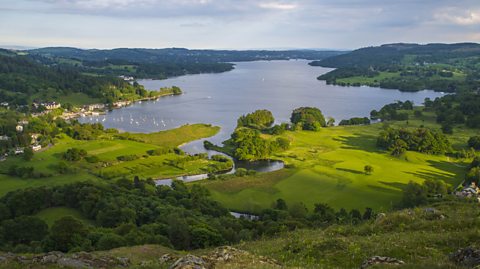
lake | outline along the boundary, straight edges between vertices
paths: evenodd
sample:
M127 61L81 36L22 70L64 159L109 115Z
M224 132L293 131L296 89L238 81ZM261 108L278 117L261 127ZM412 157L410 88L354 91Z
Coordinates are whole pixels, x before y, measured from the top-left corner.
M262 61L237 63L233 71L217 74L208 74L190 75L163 80L139 80L138 82L148 89L153 90L168 86L178 86L184 91L183 95L166 97L153 101L138 103L124 108L111 111L104 116L80 118L80 122L102 122L106 128L115 128L130 132L152 132L174 128L185 124L200 123L208 123L222 127L220 134L208 139L214 143L220 143L229 137L236 125L237 118L242 115L258 109L269 109L274 115L277 123L288 122L291 111L295 108L303 106L312 106L320 108L325 116L335 118L337 123L343 119L368 116L372 109L379 109L384 105L398 100L403 101L410 100L417 104L421 104L426 97L435 98L444 94L428 90L417 92L406 92L368 87L346 87L330 85L316 79L319 75L332 70L327 68L309 66L307 60L293 60L289 61ZM204 151L203 145L200 141L188 144L186 150L191 153Z

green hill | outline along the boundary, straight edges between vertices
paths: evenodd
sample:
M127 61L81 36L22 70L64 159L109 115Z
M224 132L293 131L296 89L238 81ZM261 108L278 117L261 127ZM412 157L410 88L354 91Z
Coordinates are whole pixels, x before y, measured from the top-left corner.
M327 83L348 86L356 86L365 85L390 89L399 89L403 91L417 91L427 89L449 92L467 91L478 88L480 76L478 70L479 66L478 62L480 49L480 44L472 43L444 44L428 44L424 45L399 43L401 44L388 44L376 47L369 47L356 50L349 53L332 57L318 61L311 62L310 65L337 68L329 73L319 76L318 79L327 81Z

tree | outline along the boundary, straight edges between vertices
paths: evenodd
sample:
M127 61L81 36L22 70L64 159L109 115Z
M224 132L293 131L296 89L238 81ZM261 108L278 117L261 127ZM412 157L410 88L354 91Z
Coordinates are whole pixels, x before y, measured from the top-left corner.
M412 181L410 181L404 189L403 191L403 195L401 203L403 207L413 207L425 204L427 201L427 192L425 188L421 185Z
M261 130L265 129L269 127L274 123L274 119L273 115L270 111L266 110L256 110L255 112L245 115L241 116L237 121L237 127L248 127L257 129Z
M274 208L280 210L287 210L287 205L284 199L279 198L278 200L277 198L275 205L274 203Z
M33 158L34 154L33 149L29 147L28 147L24 149L24 153L23 156L24 160L29 161Z
M390 150L392 155L395 156L399 156L406 152L406 151L408 148L408 146L406 142L400 139L396 139L398 140L395 140L394 144L390 146L389 150Z
M126 240L122 237L116 234L110 233L106 233L100 238L95 247L99 250L107 250L124 246L126 245Z
M301 107L294 110L293 111L290 119L293 124L300 126L303 130L307 130L318 131L322 127L326 127L327 125L325 118L321 111L317 108L311 107Z
M472 136L474 137L470 137L468 141L468 146L475 149L476 150L480 150L480 136Z
M365 165L364 170L365 174L370 175L372 174L374 170L373 166L369 165Z
M44 221L39 218L30 216L21 216L14 219L7 220L2 223L3 231L3 237L8 241L14 244L28 244L33 241L41 241L48 233L48 225Z
M66 252L85 243L88 230L86 226L79 220L71 216L66 216L56 221L55 221L51 229L50 239L52 240L54 245L54 249Z
M298 218L300 219L305 218L308 212L307 208L306 207L303 203L299 202L301 203L295 203L291 205L288 211L293 218Z

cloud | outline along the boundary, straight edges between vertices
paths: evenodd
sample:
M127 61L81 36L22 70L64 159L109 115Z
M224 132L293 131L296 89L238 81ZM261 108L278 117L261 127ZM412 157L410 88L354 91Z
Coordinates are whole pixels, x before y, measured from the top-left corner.
M262 2L264 3L259 3L258 6L265 9L282 10L292 10L297 8L297 4L291 4L293 3L287 4L289 3L270 2Z
M447 8L435 14L434 17L440 22L445 22L463 26L477 25L480 24L480 10L460 10L452 8Z
M480 0L261 0L0 0L0 37L12 43L34 45L67 45L87 47L111 47L128 46L147 47L176 46L214 48L306 47L353 48L369 45L396 42L448 42L479 41L477 25L480 25ZM124 38L127 32L131 38Z

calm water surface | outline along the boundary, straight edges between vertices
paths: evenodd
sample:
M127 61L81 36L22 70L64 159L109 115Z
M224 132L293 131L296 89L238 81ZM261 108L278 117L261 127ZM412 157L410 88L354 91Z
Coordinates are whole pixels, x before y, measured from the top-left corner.
M288 122L291 111L296 107L305 106L319 107L326 116L335 118L336 122L356 116L369 116L371 109L379 109L384 105L399 100L412 100L416 104L421 104L426 97L434 98L443 95L432 91L424 91L412 93L368 87L345 87L328 85L323 81L318 81L316 77L331 70L326 68L309 66L306 60L294 60L292 61L262 61L237 63L234 71L218 74L207 74L191 75L163 80L139 80L138 82L147 88L153 90L172 85L179 86L184 91L183 95L162 98L156 101L137 103L128 107L111 111L104 116L81 118L81 122L101 122L108 128L115 128L130 132L151 132L170 129L186 124L201 123L208 123L222 127L220 134L208 139L216 144L228 138L235 127L237 118L242 115L258 109L269 109L274 115L277 123ZM187 145L184 149L191 153L204 151L201 140Z

